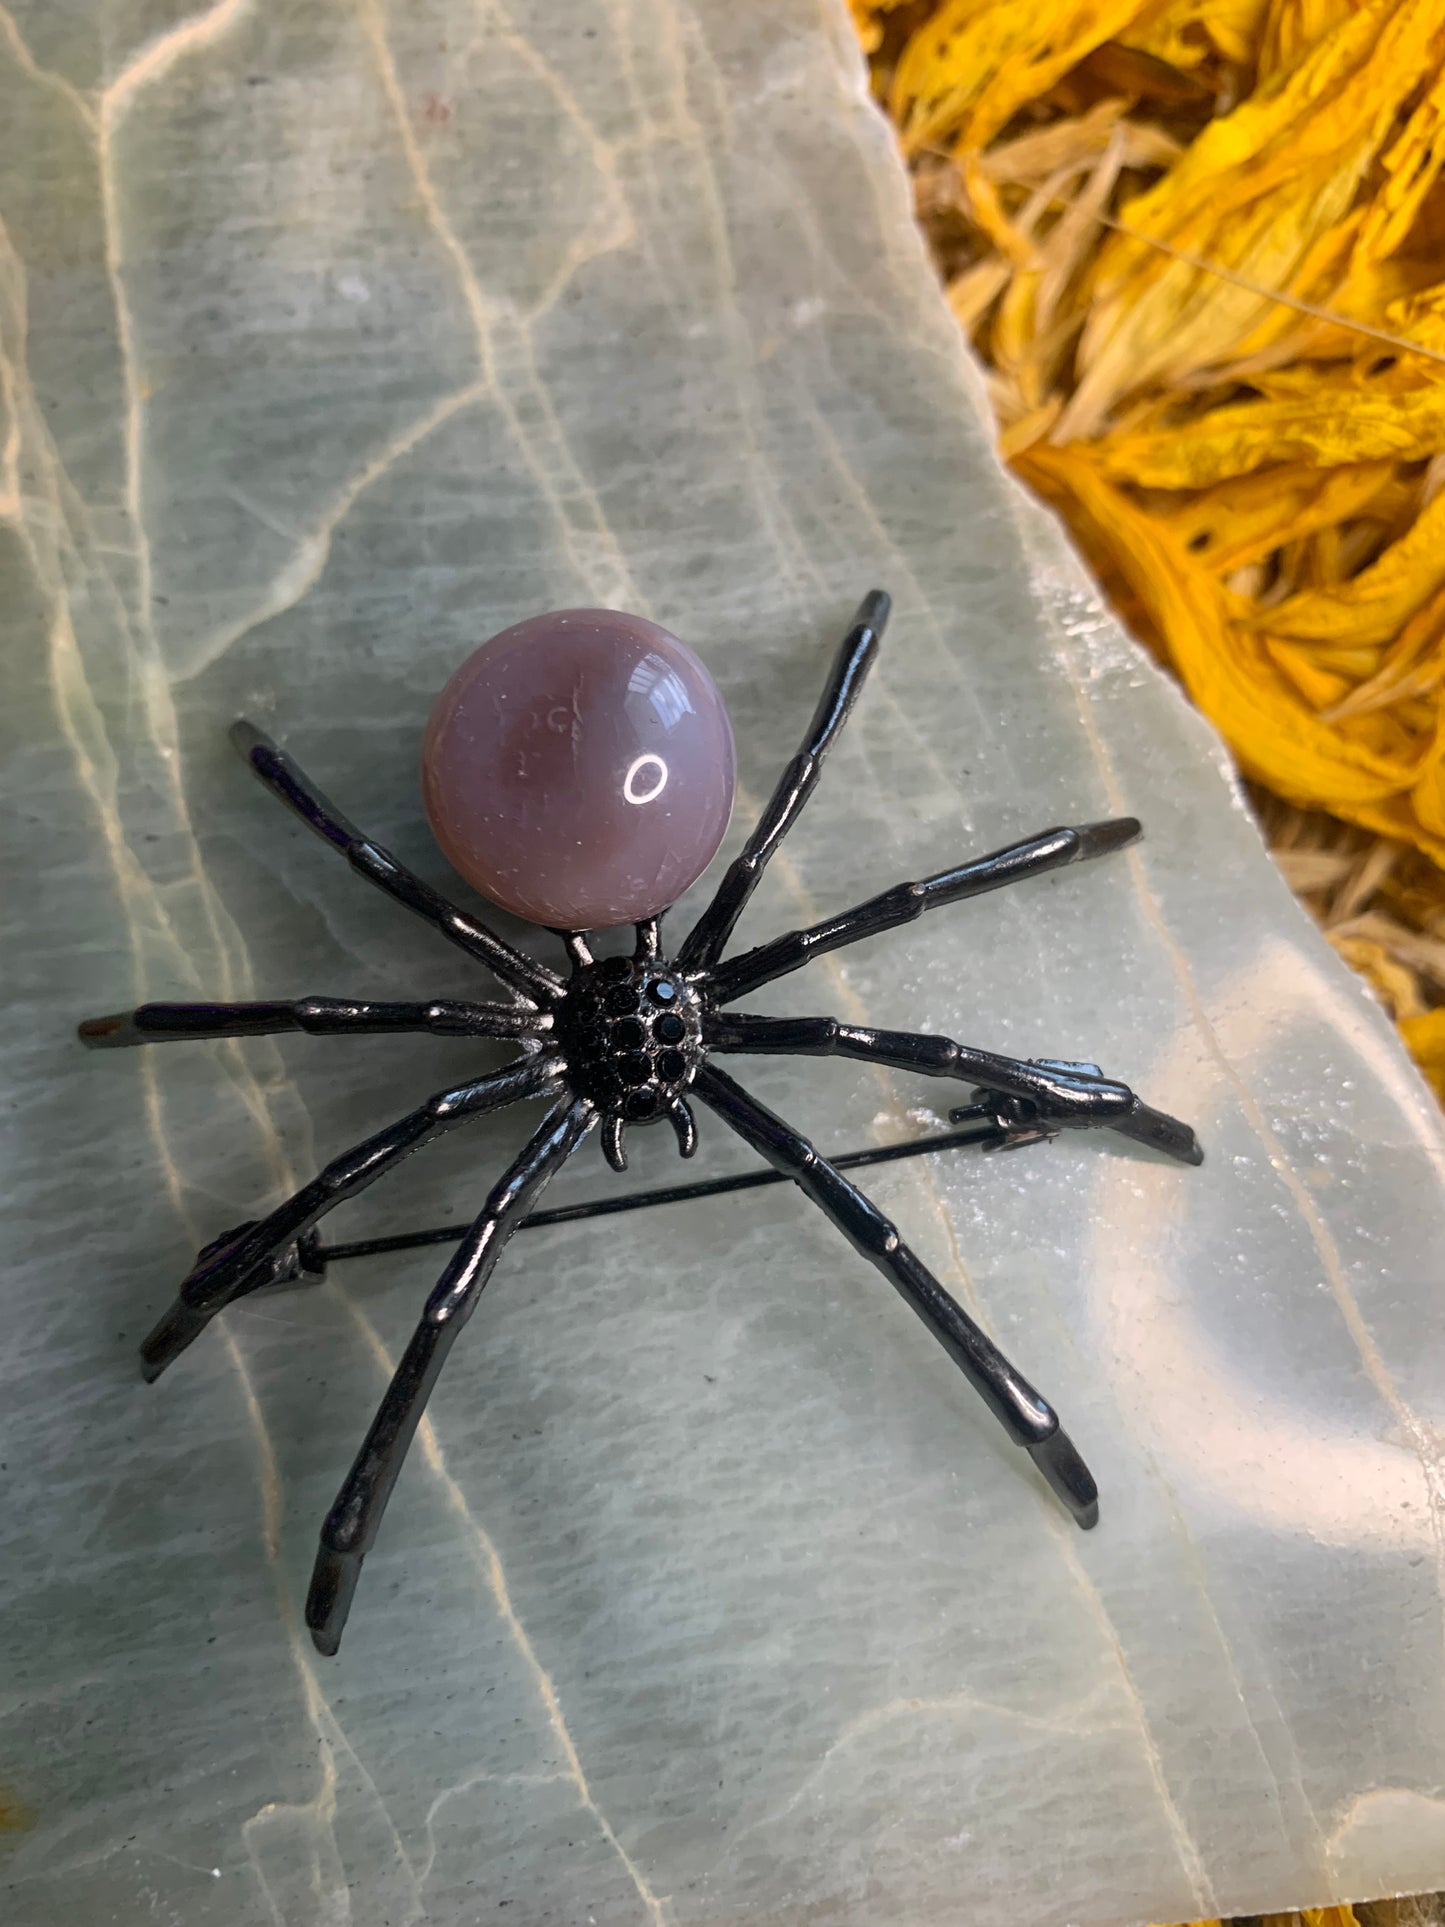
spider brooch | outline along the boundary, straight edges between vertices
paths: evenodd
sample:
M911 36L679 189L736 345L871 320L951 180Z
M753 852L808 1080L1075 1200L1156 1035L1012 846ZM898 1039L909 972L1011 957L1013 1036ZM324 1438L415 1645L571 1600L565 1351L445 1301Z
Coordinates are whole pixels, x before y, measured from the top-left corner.
M866 597L839 649L806 736L712 900L671 959L660 948L660 917L716 854L733 800L733 742L722 699L697 656L656 624L608 611L567 611L531 618L485 643L448 683L429 723L422 771L428 816L447 857L484 895L561 936L571 965L566 977L523 954L431 888L348 822L278 747L244 721L231 734L257 777L364 876L483 966L512 993L505 1002L361 1002L323 998L249 1004L153 1004L81 1025L84 1042L106 1048L180 1038L413 1031L510 1042L518 1051L510 1065L447 1089L341 1156L263 1219L234 1228L206 1247L140 1350L147 1379L158 1377L225 1307L255 1289L319 1274L318 1220L433 1138L524 1099L546 1099L550 1111L490 1193L441 1274L321 1533L305 1616L319 1651L336 1653L361 1569L434 1384L510 1236L525 1223L540 1192L596 1125L610 1166L623 1171L627 1128L669 1119L684 1159L695 1151L697 1099L774 1167L766 1175L641 1195L639 1203L776 1179L792 1179L919 1315L1081 1528L1097 1522L1097 1485L1053 1411L839 1168L930 1147L894 1147L833 1162L718 1067L718 1058L747 1054L837 1056L964 1083L975 1100L951 1116L981 1121L993 1146L1028 1144L1068 1128L1108 1127L1187 1164L1202 1158L1194 1133L1088 1063L1017 1060L936 1036L874 1029L825 1017L777 1018L734 1011L737 1000L822 955L948 904L1118 849L1140 834L1134 818L1049 830L726 958L728 941L767 864L802 811L875 658L891 603L877 590ZM595 957L590 930L635 923L633 955ZM445 1233L372 1244L391 1249Z

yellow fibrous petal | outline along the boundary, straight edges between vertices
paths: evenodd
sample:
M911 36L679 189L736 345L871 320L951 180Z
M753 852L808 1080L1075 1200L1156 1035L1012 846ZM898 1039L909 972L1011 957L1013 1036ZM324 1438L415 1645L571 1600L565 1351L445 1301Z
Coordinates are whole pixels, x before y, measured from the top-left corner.
M1119 35L1135 17L1147 11L1147 0L1055 0L1043 7L1020 6L1017 0L950 0L910 42L897 66L890 103L908 149L948 140L964 151L979 149L1008 122L1021 105L1045 89L1096 46Z
M1127 233L1115 235L1102 249L1079 355L1080 379L1060 426L1060 435L1091 435L1124 395L1145 382L1163 382L1246 344L1251 328L1274 312L1273 290L1290 290L1311 248L1347 215L1367 171L1388 141L1399 104L1438 63L1445 40L1445 18L1437 0L1369 0L1226 116L1209 124L1161 181L1121 209ZM1213 272L1214 263L1252 282L1253 290ZM1188 258L1163 258L1151 241Z
M1336 724L1402 698L1432 695L1445 678L1445 592L1438 592L1411 618L1388 648L1377 652L1379 659L1353 690L1325 715L1325 719Z
M1368 981L1391 1015L1402 1023L1421 1011L1415 977L1408 968L1394 959L1384 944L1373 938L1331 934L1330 939L1338 953Z
M1179 676L1254 781L1275 852L1336 945L1389 1004L1445 1097L1445 1021L1427 1007L1445 995L1445 0L989 0L852 0L877 51L873 69L914 157L919 211L940 257L951 305L984 359L1003 455L1065 517L1122 617ZM1305 1917L1306 1927L1352 1927L1345 1908Z
M1403 1020L1400 1027L1406 1045L1440 1098L1445 1103L1445 1005L1421 1015Z
M1241 65L1250 61L1270 0L1171 0L1171 4L1153 9L1124 38L1129 46L1136 46L1177 67L1190 68L1214 52Z
M1355 243L1356 254L1364 261L1374 262L1392 253L1406 241L1423 202L1445 165L1445 73L1439 73L1413 110L1399 136L1380 158L1380 179L1362 219Z
M1389 755L1325 723L1271 653L1271 639L1240 618L1233 599L1189 554L1166 524L1145 512L1092 467L1084 450L1035 445L1018 458L1017 467L1043 494L1070 501L1076 527L1086 522L1092 544L1103 546L1112 569L1129 585L1197 704L1229 738L1245 770L1301 805L1327 806L1381 833L1409 840L1438 862L1445 861L1445 821L1438 829L1417 816L1416 782L1439 783L1439 768L1425 743L1413 755Z
M1183 498L1167 518L1179 541L1202 564L1221 577L1290 543L1358 516L1391 489L1394 464L1379 460L1323 470L1299 465L1270 468L1266 473L1240 476ZM1110 444L1102 443L1091 451L1106 476L1118 473L1110 457Z
M1000 143L979 157L976 165L997 183L1037 186L1064 168L1081 168L1104 153L1117 131L1122 139L1124 164L1133 167L1160 167L1177 159L1181 147L1164 130L1123 120L1128 102L1109 98L1081 115L1057 121L1042 129Z
M1387 642L1445 583L1445 496L1444 492L1426 506L1403 537L1389 547L1377 561L1347 582L1325 593L1305 592L1289 598L1278 606L1259 613L1257 620L1276 634L1303 640L1345 640L1356 643Z
M1257 70L1261 81L1291 65L1311 46L1324 37L1355 9L1359 0L1269 0L1256 49Z
M1445 379L1412 382L1408 387L1370 387L1322 381L1318 375L1298 392L1216 408L1195 420L1143 432L1105 437L1096 445L1099 464L1107 475L1147 487L1178 489L1203 487L1268 466L1305 463L1323 470L1378 460L1424 460L1445 446Z

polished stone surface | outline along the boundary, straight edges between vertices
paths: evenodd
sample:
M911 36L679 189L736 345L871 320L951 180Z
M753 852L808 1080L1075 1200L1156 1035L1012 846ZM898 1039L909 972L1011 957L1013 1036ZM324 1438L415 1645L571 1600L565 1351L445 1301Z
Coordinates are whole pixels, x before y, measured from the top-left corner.
M1445 1144L1387 1024L1295 908L1239 804L1216 741L1102 612L1054 528L993 462L981 388L935 289L840 6L440 0L9 0L0 10L0 599L4 614L6 1249L0 1389L0 1915L6 1926L369 1927L504 1920L514 1927L939 1927L1164 1921L1445 1882L1441 1483ZM435 1251L341 1267L323 1289L237 1307L154 1388L139 1383L134 1350L199 1245L492 1052L443 1038L287 1038L88 1055L73 1022L144 997L491 995L467 961L370 889L255 784L226 743L237 713L276 733L358 822L445 886L418 796L418 746L434 694L482 635L556 605L630 607L689 639L716 674L736 726L741 790L726 857L797 741L851 609L875 581L898 603L878 669L812 803L738 933L748 943L1047 824L1133 812L1148 828L1137 850L929 916L779 983L759 1006L935 1029L1016 1053L1093 1058L1198 1127L1209 1155L1197 1171L1089 1140L874 1173L867 1187L1058 1408L1101 1479L1103 1520L1086 1536L1061 1519L916 1319L790 1190L518 1236L454 1354L398 1489L339 1659L316 1657L299 1618L317 1528L440 1264ZM936 1120L947 1093L904 1077L799 1060L737 1068L828 1147L892 1138ZM350 1234L464 1217L533 1123L496 1118L429 1148L336 1219ZM637 1132L625 1180L590 1150L554 1187L558 1200L679 1175L670 1131ZM746 1156L705 1123L696 1171L739 1169Z
M709 672L693 651L653 621L610 610L573 609L530 616L491 638L453 672L431 713L423 742L423 798L428 820L444 854L476 891L515 915L553 929L595 931L666 911L702 874L722 843L735 792L735 748L725 705Z

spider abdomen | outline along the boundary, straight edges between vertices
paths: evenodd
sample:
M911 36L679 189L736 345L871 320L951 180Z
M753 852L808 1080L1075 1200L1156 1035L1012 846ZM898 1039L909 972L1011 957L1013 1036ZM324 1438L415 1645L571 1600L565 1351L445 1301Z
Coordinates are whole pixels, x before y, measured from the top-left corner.
M722 841L733 801L736 757L723 697L702 661L678 638L644 618L609 610L573 609L534 616L491 638L457 669L434 706L423 749L423 788L426 811L443 853L476 889L514 914L552 928L597 929L643 920L665 910L701 875Z
M654 961L614 957L580 968L571 979L555 1023L573 1087L611 1115L642 1124L664 1115L690 1083L702 1058L701 1007L696 991L677 973Z

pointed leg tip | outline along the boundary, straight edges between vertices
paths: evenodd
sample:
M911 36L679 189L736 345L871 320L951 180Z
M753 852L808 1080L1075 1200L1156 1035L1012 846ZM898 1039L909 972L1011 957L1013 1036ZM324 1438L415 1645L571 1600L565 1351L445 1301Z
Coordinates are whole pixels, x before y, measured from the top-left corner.
M170 1365L183 1347L184 1340L178 1344L172 1322L168 1318L156 1326L139 1347L140 1370L145 1383L154 1383Z
M1088 860L1111 853L1132 843L1142 836L1143 828L1139 819L1129 816L1078 826L1079 847L1076 860Z
M625 1119L612 1114L605 1119L600 1137L604 1156L612 1170L620 1174L628 1169L628 1160L625 1146L626 1126Z
M192 1310L182 1297L177 1299L144 1339L139 1348L142 1374L146 1382L154 1382L189 1346L200 1335L208 1319Z
M153 1383L164 1373L191 1341L192 1333L178 1334L172 1321L164 1320L148 1335L139 1348L140 1369L144 1383Z
M90 1048L104 1048L120 1046L129 1040L131 1021L129 1013L117 1013L82 1021L77 1027L77 1035L80 1041Z
M856 618L857 623L869 626L880 632L888 620L892 606L891 597L887 591L874 587L866 593L859 605Z
M230 740L240 755L248 761L256 748L271 749L275 747L270 738L247 718L238 718L231 725L228 732Z
M1155 1110L1136 1099L1133 1111L1127 1118L1115 1121L1115 1126L1136 1141L1157 1150L1178 1162L1196 1167L1204 1162L1203 1149L1191 1127L1167 1114Z
M356 1588L364 1555L336 1551L323 1540L318 1549L305 1607L306 1623L316 1650L326 1657L334 1657L338 1651Z
M695 1155L698 1143L698 1136L694 1114L685 1099L677 1098L670 1107L669 1113L676 1137L680 1156L684 1159L689 1159Z
M1043 1440L1026 1448L1039 1471L1055 1495L1065 1506L1081 1529L1090 1530L1097 1524L1099 1511L1097 1485L1089 1469L1066 1432L1060 1426Z

